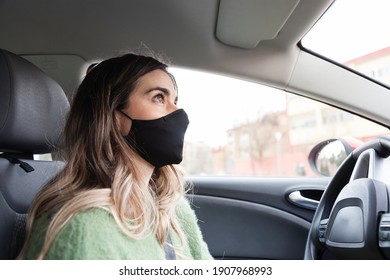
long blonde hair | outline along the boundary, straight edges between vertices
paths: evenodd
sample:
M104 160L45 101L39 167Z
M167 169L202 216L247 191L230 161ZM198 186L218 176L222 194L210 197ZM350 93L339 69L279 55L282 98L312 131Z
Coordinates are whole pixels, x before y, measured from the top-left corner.
M115 112L126 108L130 95L139 79L149 72L159 69L166 71L171 77L177 91L176 81L167 71L167 65L151 57L132 54L127 54L122 56L109 59L100 63L88 72L75 95L64 131L64 143L63 148L66 164L64 168L43 187L31 206L26 228L27 232L26 241L18 258L26 257L34 223L38 217L48 213L51 218L38 259L44 258L56 236L70 218L81 211L94 207L104 207L110 211L118 225L129 237L137 239L149 234L154 234L162 247L170 228L177 233L181 241L181 245L185 246L185 238L176 218L175 209L179 201L184 196L184 184L182 172L172 164L155 170L147 188L140 185L140 173L134 161L136 152L123 137L115 118Z

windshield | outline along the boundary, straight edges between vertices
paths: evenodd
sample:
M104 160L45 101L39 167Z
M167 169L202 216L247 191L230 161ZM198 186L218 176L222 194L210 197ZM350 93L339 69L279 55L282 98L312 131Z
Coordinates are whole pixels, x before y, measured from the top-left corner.
M302 41L302 45L306 48L325 57L342 64L362 74L386 85L390 87L390 18L388 14L390 7L390 1L386 0L336 0L330 8L306 36Z

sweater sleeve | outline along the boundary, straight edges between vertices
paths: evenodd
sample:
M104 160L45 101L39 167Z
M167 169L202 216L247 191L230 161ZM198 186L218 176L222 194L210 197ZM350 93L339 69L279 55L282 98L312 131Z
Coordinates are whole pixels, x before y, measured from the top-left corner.
M177 214L178 218L185 233L188 241L188 245L193 259L198 260L209 260L213 259L213 258L209 251L208 246L204 240L200 229L198 224L198 220L195 213L191 207L189 202L185 197L182 202L179 204Z

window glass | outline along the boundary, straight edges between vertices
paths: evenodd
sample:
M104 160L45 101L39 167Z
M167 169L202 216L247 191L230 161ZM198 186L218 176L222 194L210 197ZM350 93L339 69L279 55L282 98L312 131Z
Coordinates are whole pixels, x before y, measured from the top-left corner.
M386 128L349 113L322 103L272 88L257 84L215 75L174 68L170 71L175 75L179 89L179 106L185 109L189 116L190 124L185 139L184 157L181 165L188 175L199 176L216 176L317 176L311 169L307 160L310 149L316 144L326 139L344 136L349 136L365 141L389 132Z
M306 36L302 41L302 45L306 48L312 51L344 65L360 73L386 85L390 85L390 18L388 14L390 7L390 1L386 0L336 0L330 8Z

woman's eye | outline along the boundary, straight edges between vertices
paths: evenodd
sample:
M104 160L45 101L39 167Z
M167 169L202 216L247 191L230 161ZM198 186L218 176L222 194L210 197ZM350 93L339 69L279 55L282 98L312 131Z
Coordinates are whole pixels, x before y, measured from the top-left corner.
M154 97L153 99L157 102L163 103L164 101L164 96L161 94L159 94L155 96Z

